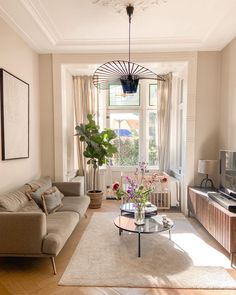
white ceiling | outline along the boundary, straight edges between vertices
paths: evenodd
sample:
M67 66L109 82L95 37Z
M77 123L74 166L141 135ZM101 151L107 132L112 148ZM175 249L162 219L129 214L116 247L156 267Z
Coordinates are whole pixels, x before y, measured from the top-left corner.
M0 0L0 16L21 35L26 42L40 53L65 52L81 53L88 52L128 52L128 19L124 6L124 13L119 14L111 7L94 4L92 0ZM236 36L236 0L167 0L167 2L154 5L144 11L136 9L132 20L131 47L132 52L170 51L201 50L220 50Z

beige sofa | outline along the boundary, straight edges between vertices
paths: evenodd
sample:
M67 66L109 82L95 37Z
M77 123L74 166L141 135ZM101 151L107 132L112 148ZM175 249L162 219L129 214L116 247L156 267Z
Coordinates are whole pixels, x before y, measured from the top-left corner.
M61 250L80 220L85 214L90 202L90 198L81 192L81 184L78 182L62 182L52 183L50 177L46 177L26 184L17 190L0 195L0 256L17 256L40 257L50 257L55 275L56 273L55 258ZM43 210L31 197L32 192L42 191L46 184L46 187L55 186L64 196L59 207L53 212L47 215Z

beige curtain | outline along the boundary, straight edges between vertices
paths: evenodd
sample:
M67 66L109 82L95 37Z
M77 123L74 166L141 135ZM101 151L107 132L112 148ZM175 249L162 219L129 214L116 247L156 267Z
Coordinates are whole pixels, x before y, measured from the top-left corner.
M158 133L159 155L159 167L160 171L166 172L168 173L169 172L170 162L170 133L171 105L171 99L172 77L172 73L169 73L169 74L165 76L165 81L159 83L159 95L160 99L159 112Z
M91 76L73 76L74 94L74 108L75 122L75 126L81 123L87 123L87 114L90 113L94 114L96 119L98 115L98 106L97 93L96 89L93 84ZM76 142L78 161L78 170L79 168L78 174L85 177L85 186L86 190L92 189L92 168L86 164L87 160L83 155L84 149L84 144L78 140L80 138L76 135Z

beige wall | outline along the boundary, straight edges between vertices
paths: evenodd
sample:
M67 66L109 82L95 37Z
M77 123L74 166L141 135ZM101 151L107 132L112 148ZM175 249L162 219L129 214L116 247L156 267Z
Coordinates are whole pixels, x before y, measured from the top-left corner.
M198 185L203 176L197 173L197 165L199 159L218 159L219 145L219 120L220 110L219 106L220 92L220 80L221 58L220 52L199 52L198 55L197 78L197 86L196 109L196 116L195 153L195 184ZM214 176L216 177L217 172Z
M220 143L219 148L222 149L232 150L236 151L236 38L221 51L222 56L222 61L221 84L221 93L220 110L221 108L220 117Z
M40 109L41 117L40 115L41 133L41 145L40 143L41 151L41 167L42 175L48 175L54 178L54 122L53 99L53 89L52 82L53 78L52 71L52 55L48 54L44 54L39 56L39 64L40 98Z
M64 134L63 141L64 152L65 156L63 160L63 166L65 170L65 176L64 180L67 180L67 177L74 172L74 155L73 151L74 127L73 104L73 82L71 73L63 66L60 67L61 84L59 86L61 92L62 100L56 95L54 95L53 86L53 55L49 54L43 54L39 56L39 71L40 93L40 109L41 115L40 119L41 129L41 165L42 175L48 175L55 179L55 162L56 164L55 155L55 132L57 134L60 124ZM58 112L54 112L54 105L56 105L58 100L62 103L63 114L59 124L54 122L54 118L58 116Z
M0 47L0 67L6 70L30 84L30 155L29 159L21 159L4 161L0 160L0 192L5 192L23 184L29 180L34 178L40 176L40 136L39 113L39 95L38 78L39 80L38 71L38 55L31 49L26 44L0 17L0 34L1 38Z

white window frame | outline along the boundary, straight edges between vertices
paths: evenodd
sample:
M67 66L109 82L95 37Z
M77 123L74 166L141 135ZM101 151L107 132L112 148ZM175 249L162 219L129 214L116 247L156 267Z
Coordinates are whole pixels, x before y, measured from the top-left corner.
M157 110L158 106L149 106L149 85L154 83L150 81L144 80L146 81L140 81L140 104L137 106L109 106L109 94L107 89L106 106L106 126L110 129L109 123L110 125L110 113L121 112L125 113L135 112L139 114L139 157L138 161L144 161L148 162L148 154L149 142L148 138L149 128L148 121L149 123L149 112L153 111L157 111L157 119L159 116L159 110ZM135 166L112 166L112 170L119 170L121 169L125 171L137 167ZM151 169L158 169L158 166L150 166ZM158 133L158 127L157 130Z

